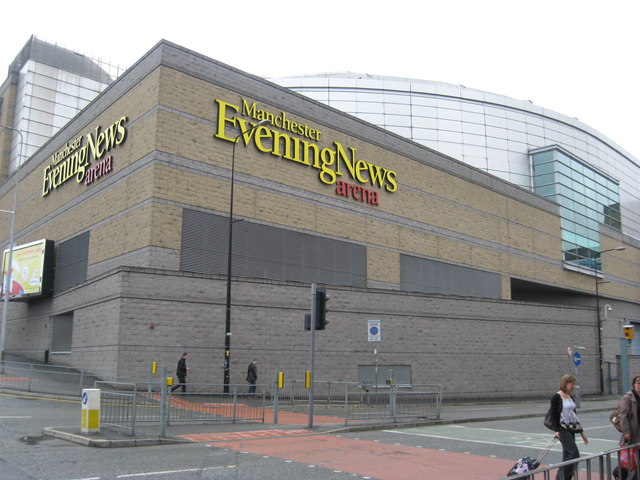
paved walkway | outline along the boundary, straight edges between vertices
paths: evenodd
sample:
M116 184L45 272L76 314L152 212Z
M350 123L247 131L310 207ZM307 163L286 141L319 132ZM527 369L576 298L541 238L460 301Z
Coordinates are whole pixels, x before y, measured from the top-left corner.
M45 434L92 446L107 447L120 447L189 441L212 441L216 439L247 438L253 435L264 436L264 431L287 432L289 436L303 434L318 434L394 428L396 426L408 427L426 425L435 425L533 417L542 417L548 408L548 400L541 401L515 401L500 403L465 403L446 405L442 407L440 419L428 420L417 420L406 423L351 423L347 426L337 412L316 408L314 412L313 425L309 429L309 421L307 412L278 411L278 424L274 423L273 409L266 410L264 423L256 422L201 424L171 424L166 427L166 438L160 438L158 425L143 425L136 428L136 435L131 437L106 429L94 434L80 434L80 427L52 427L45 430ZM582 399L579 411L612 411L617 404L619 397L599 397L592 399Z
M405 445L342 437L340 432L393 428L395 424L389 423L344 426L344 419L329 410L316 407L312 429L308 424L308 413L298 411L279 411L278 424L274 423L273 411L268 409L264 422L225 424L179 424L166 426L166 437L160 438L158 425L140 427L133 438L107 429L95 434L81 434L79 426L69 427L49 427L44 429L44 434L89 446L100 447L129 447L182 442L197 442L237 452L275 458L382 480L407 480L416 478L417 471L430 480L494 480L503 478L516 461L431 449L419 445ZM441 419L418 421L397 426L437 425L543 416L548 407L548 400L534 401L515 401L499 403L478 403L450 404L442 406ZM612 411L617 403L618 397L582 399L580 411ZM16 395L26 395L16 391Z

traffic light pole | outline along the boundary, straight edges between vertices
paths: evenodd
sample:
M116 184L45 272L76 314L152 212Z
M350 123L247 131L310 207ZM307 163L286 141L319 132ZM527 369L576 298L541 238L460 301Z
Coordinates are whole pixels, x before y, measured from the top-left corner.
M308 419L308 427L313 429L314 389L314 377L315 355L315 334L317 318L317 311L316 304L317 298L316 283L311 283L311 319L310 326L311 324L310 333L310 365L309 369L310 373L309 398Z

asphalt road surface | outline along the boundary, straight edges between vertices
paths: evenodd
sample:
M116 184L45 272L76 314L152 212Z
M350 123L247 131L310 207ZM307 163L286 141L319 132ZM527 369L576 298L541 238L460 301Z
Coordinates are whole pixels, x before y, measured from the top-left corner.
M0 394L0 480L98 480L115 479L184 480L190 479L331 480L362 479L393 480L415 479L444 480L454 479L487 480L503 478L518 458L528 455L535 456L548 444L552 434L542 426L542 418L482 422L351 433L316 433L302 427L296 430L267 429L259 423L252 432L221 432L212 424L210 433L198 435L195 443L125 448L93 448L41 435L44 427L78 425L80 421L80 402ZM618 434L609 424L606 412L580 414L591 441L588 445L578 444L582 454L598 453L617 446ZM545 459L545 463L555 463L561 460L561 448L557 444Z

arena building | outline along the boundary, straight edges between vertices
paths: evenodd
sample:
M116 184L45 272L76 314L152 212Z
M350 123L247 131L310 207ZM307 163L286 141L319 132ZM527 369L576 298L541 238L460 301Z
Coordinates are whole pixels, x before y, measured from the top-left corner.
M327 288L330 298L327 330L316 331L316 380L373 382L374 365L378 367L378 383L442 384L447 398L532 397L556 387L557 379L570 368L567 348L583 347L579 376L583 392L596 393L611 388L624 323L640 322L639 240L625 227L626 215L614 193L621 180L559 144L533 145L534 174L540 186L565 186L542 176L578 167L586 182L602 183L586 167L610 182L588 215L598 243L568 247L567 209L561 198L500 177L261 78L243 72L163 40L22 162L11 162L12 152L22 151L24 139L13 130L17 90L3 87L0 115L0 169L10 175L0 187L0 236L6 248L12 235L17 246L5 253L5 268L12 276L5 340L6 352L145 380L151 360L172 366L183 351L190 352L190 382L221 383L227 367L231 383L243 383L247 366L254 357L260 359L260 382L270 383L275 371L284 371L286 378L303 380L309 357L309 332L304 331L304 315L310 311L311 283ZM379 321L380 335L372 342L367 328L371 320Z

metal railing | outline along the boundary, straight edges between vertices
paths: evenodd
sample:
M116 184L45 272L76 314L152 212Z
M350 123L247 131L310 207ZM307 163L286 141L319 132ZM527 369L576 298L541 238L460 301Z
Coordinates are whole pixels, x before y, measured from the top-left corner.
M406 386L390 385L388 389L377 388L372 390L361 386L354 388L347 387L347 393L345 403L345 423L349 421L378 420L386 418L396 422L402 419L411 418L417 418L440 419L442 392L442 385L420 385Z
M314 405L325 409L323 414L343 419L346 426L351 422L363 423L367 421L377 421L400 422L406 419L440 419L442 396L442 385L388 385L375 387L359 382L330 382L316 381L314 385ZM274 406L285 405L290 408L303 407L309 404L309 390L304 389L303 382L292 381L288 389L280 391L274 385Z
M47 364L6 361L0 363L0 386L17 390L32 392L65 395L80 395L84 388L91 388L98 377L87 372L69 367ZM101 378L116 378L111 372L104 372Z
M161 425L164 420L165 425L180 423L220 423L265 422L265 389L258 385L255 394L246 394L247 385L229 385L229 393L223 393L224 385L212 384L189 384L187 393L167 391L163 398L160 383L133 383L96 381L94 387L100 389L101 398L100 421L101 425L115 428L134 435L137 427L143 424L156 424ZM165 419L161 418L165 411Z
M91 374L68 367L44 364L5 361L0 364L0 386L17 390L79 397L84 388L100 388L102 400L101 413L102 425L110 425L126 431L135 431L136 424L143 423L159 422L161 405L160 383L138 382L119 378L111 372L95 372ZM404 419L422 418L439 420L442 396L442 385L387 385L375 387L361 382L347 382L315 381L314 386L314 405L325 409L324 416L330 416L347 425L351 422L363 423L367 421L400 422ZM166 419L168 423L189 422L215 422L264 421L266 402L273 402L275 421L278 408L298 409L309 405L309 390L305 389L304 382L292 380L283 391L274 385L269 395L262 385L257 395L247 396L247 385L233 385L231 393L222 393L222 385L202 384L188 384L187 395L183 397L176 393L168 392L168 398Z
M629 446L623 446L600 453L568 461L547 466L540 467L535 470L503 478L500 480L545 480L570 478L569 471L571 475L572 480L614 480L614 470L621 471L618 456L619 451L635 448L635 453L639 444ZM636 467L632 472L626 471L626 480L636 480L640 479L640 462L636 461ZM617 478L621 478L618 472Z
M345 392L345 387L350 386L362 386L363 384L359 382L314 381L314 404L319 405L332 405L341 406L344 404ZM307 405L309 398L309 391L305 387L305 382L298 380L292 380L288 382L288 388L278 393L281 404L286 404L292 407L300 405Z

